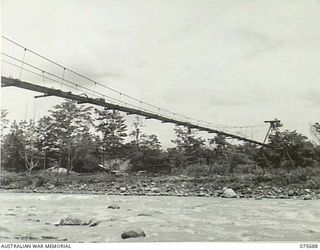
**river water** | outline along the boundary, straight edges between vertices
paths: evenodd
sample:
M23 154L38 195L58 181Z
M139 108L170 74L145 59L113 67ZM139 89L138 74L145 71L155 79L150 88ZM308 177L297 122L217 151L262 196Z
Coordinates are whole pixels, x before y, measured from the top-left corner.
M207 241L212 242L225 241L320 241L320 200L275 200L231 199L200 197L131 196L82 195L62 194L34 194L0 193L0 242L112 242L135 241L141 242L186 241ZM55 226L60 220L69 215L76 217L84 221L91 219L104 220L100 224L94 227L82 226ZM147 237L122 240L121 235L125 228L138 227L144 230ZM108 205L117 204L121 209L108 209Z

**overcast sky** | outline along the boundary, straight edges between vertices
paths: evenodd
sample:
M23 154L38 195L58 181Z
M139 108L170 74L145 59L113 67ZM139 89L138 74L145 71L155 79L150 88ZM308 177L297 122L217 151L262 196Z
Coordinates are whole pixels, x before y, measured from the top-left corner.
M309 124L320 120L320 1L314 0L264 0L213 1L161 0L156 1L60 0L19 0L2 0L2 34L52 59L93 79L128 94L178 113L210 122L229 125L248 125L261 123L268 119L278 118L285 124L285 128L294 129L309 136ZM29 117L34 111L38 117L61 99L55 97L34 99L34 93L21 90L10 87L2 90L2 107L9 111L11 119L24 119L27 107ZM166 146L173 137L172 126L149 120L145 129L147 133L157 133ZM251 135L260 140L266 131L250 131ZM5 42L1 44L3 51L10 51ZM4 66L2 74L7 75Z

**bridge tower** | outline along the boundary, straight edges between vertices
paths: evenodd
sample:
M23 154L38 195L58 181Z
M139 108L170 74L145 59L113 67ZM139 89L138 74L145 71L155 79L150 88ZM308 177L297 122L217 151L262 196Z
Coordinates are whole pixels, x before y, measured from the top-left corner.
M264 121L264 123L269 123L270 125L266 135L264 139L263 144L265 144L270 134L278 132L280 127L284 126L283 125L280 120L276 119L272 120Z

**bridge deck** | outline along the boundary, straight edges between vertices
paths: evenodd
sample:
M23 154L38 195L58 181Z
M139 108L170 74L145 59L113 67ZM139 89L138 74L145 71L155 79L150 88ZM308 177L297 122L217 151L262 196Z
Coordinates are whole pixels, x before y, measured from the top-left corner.
M54 89L46 87L41 86L27 82L21 81L17 79L10 78L2 76L1 79L1 87L7 87L12 86L29 90L42 93L46 96L55 96L68 99L74 100L80 103L88 103L114 110L125 112L128 114L134 114L138 115L143 116L148 119L155 119L160 121L164 123L170 123L187 127L191 129L196 129L200 131L205 131L211 133L220 134L230 138L236 139L242 141L248 142L254 144L269 147L266 144L240 136L228 133L192 123L171 118L145 111L133 108L130 108L123 106L107 102L103 100L86 97L74 94L70 92L66 92L58 89Z

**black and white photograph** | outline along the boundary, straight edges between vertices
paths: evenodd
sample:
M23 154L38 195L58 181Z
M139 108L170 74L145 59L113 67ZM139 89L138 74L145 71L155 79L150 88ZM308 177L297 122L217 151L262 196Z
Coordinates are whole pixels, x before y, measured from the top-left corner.
M295 249L318 249L320 241L320 0L1 0L1 161L0 184L0 248L35 248L34 242L40 245L36 248L72 248L72 243L88 243L94 248L97 243L149 243L209 243L211 249L218 243L295 243Z

